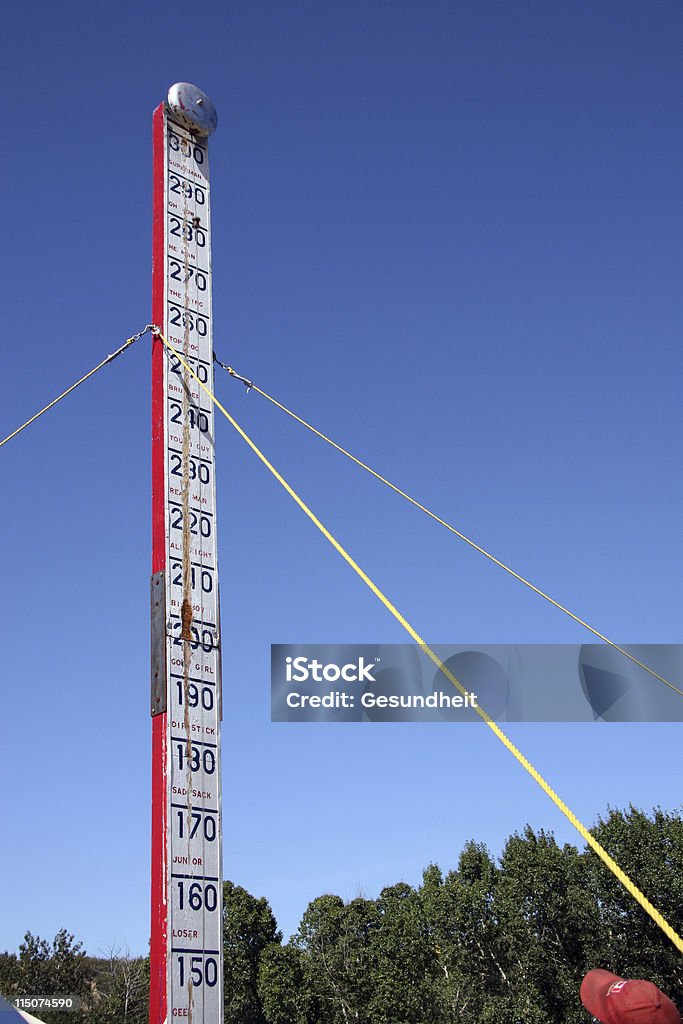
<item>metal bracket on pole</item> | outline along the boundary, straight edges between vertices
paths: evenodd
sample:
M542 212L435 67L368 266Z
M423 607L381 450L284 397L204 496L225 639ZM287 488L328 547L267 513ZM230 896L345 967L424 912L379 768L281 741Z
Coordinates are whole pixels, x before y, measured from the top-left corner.
M167 702L166 669L166 661L167 639L166 630L165 583L165 573L162 569L151 577L151 716L153 717L166 711Z

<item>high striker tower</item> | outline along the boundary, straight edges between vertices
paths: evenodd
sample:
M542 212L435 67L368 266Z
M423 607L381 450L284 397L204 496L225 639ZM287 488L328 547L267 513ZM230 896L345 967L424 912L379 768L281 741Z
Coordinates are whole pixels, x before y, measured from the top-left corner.
M152 716L152 896L150 1024L186 1019L192 1024L218 1024L223 1018L220 722L221 718L221 650L217 551L214 417L211 402L178 358L155 335L152 350L152 479L153 515L151 712ZM218 121L212 101L196 86L179 82L153 114L153 321L199 379L213 391L211 216L208 140Z

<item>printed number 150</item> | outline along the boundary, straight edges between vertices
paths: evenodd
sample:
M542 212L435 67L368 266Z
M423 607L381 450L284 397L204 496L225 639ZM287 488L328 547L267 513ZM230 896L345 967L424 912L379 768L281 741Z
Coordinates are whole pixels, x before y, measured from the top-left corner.
M183 987L191 980L193 986L198 987L205 983L209 987L214 987L218 980L218 961L212 957L205 958L200 955L193 955L189 957L180 954L177 958L180 986Z

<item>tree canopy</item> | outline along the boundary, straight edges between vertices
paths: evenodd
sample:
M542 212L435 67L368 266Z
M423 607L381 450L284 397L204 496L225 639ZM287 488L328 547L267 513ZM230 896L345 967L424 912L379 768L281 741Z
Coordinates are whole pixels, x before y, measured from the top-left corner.
M384 888L376 899L358 897L346 902L334 894L320 895L307 906L295 935L285 944L266 897L256 897L232 882L225 882L223 908L225 1024L589 1024L578 995L583 974L598 966L625 977L648 977L683 1008L683 957L591 851L557 843L552 834L527 827L509 838L499 858L475 841L466 843L454 868L444 873L437 864L428 865L416 887L402 881ZM28 994L80 994L84 1008L66 1024L147 1024L150 961L113 952L103 959L88 958L74 937L62 928L51 943L28 932L17 953L0 953L0 993L9 999ZM683 929L683 817L657 809L649 815L632 807L625 811L611 810L593 829L595 836L680 934ZM65 1024L64 1014L44 1014L47 1024Z

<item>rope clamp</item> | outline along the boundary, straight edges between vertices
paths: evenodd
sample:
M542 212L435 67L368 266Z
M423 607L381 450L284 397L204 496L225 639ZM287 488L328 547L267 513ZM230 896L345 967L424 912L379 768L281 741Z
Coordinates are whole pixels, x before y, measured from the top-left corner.
M254 386L254 382L237 373L234 369L221 361L217 357L214 352L214 361L232 377L245 385L247 395Z
M142 330L128 339L127 344L131 344L135 342L145 335L147 332L151 332L154 334L160 334L160 329L157 325L153 324L147 324Z

